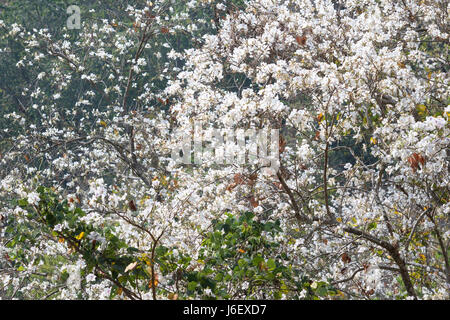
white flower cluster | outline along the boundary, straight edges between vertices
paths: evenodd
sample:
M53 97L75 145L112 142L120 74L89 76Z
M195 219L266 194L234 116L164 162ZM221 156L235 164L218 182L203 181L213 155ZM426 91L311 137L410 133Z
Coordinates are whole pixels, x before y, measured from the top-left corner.
M226 14L218 20L219 31L195 40L203 45L180 52L165 38L181 29L187 35L201 28L187 19L188 12L212 1L189 1L183 14L168 9L167 13L152 17L152 12L165 9L166 0L157 0L145 9L127 8L135 24L130 28L110 21L84 26L76 43L53 40L46 30L35 31L26 56L16 63L18 68L29 68L37 80L22 92L39 120L30 127L24 114L14 111L5 117L21 127L12 148L0 156L0 200L18 225L39 223L27 216L28 207L11 205L11 195L37 207L42 199L34 186L49 185L66 200L72 213L79 208L86 214L74 221L52 225L52 235L32 234L39 240L24 251L31 262L43 255L50 257L70 256L66 262L56 262L56 279L67 271L68 278L57 298L109 298L115 285L97 270L85 272L86 264L57 233L74 230L75 222L89 225L91 231L76 236L95 250L105 249L113 240L105 234L114 232L127 245L147 254L156 244L171 247L192 259L188 270L197 270L202 264L198 259L205 232L209 232L214 220L251 210L261 222L279 220L283 235L275 238L279 255L288 256L290 267L302 270L311 280L312 290L327 282L349 298L400 298L449 299L448 269L444 254L449 237L449 102L448 51L448 15L438 1L406 1L248 0L244 9ZM244 161L218 165L215 152L204 152L201 163L178 164L170 158L172 149L195 134L194 123L234 131L266 128L277 129L279 167L275 172L258 162ZM251 143L232 150L250 158L265 146ZM160 296L178 289L159 272ZM0 242L0 267L10 263L3 253L16 257L15 250ZM18 275L1 279L4 285L20 286ZM138 285L149 289L139 297L153 299L152 287L143 281ZM52 283L48 280L27 284L49 290ZM71 106L61 106L72 92L79 93ZM19 25L9 26L9 37L23 32ZM40 53L39 40L49 44L47 50ZM42 85L51 78L51 93ZM214 4L217 10L226 10L225 3ZM167 83L165 90L158 90L162 81ZM162 64L164 51L170 61ZM38 268L30 263L25 272ZM305 289L295 296L307 297ZM257 292L255 298L264 298L263 292ZM46 65L45 72L34 64Z

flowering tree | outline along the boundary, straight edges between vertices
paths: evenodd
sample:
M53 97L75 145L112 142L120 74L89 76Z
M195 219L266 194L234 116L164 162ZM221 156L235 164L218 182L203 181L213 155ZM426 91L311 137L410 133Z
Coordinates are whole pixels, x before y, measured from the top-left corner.
M447 1L316 1L254 0L243 3L236 1L155 2L128 8L129 18L84 24L78 34L54 40L45 30L27 31L16 25L2 25L4 39L15 37L27 48L16 66L32 79L21 93L17 110L6 117L20 129L2 128L1 189L3 233L0 254L4 290L6 297L111 298L145 299L202 297L229 298L354 298L358 299L449 298L450 286L448 205L449 87L448 83L449 11ZM266 128L279 130L276 170L264 161L236 161L239 151L247 160L253 151L265 148L264 144L229 145L226 161L217 161L218 150L202 149L200 161L178 164L173 153L184 139L199 134L198 126L208 134L210 128L223 128L232 132ZM189 18L210 10L201 31ZM191 40L192 48L178 44L180 33ZM161 63L163 54L170 60Z
M24 72L30 80L18 94L11 90L4 93L16 103L14 111L5 115L8 124L2 128L2 190L3 210L2 265L7 276L2 279L6 287L13 285L8 292L13 297L22 292L46 291L42 298L58 289L59 298L88 297L109 297L112 284L116 294L119 289L129 297L138 297L121 287L116 274L111 278L100 270L100 264L84 275L88 283L97 276L110 280L96 283L80 297L80 270L87 266L80 247L70 242L90 239L92 250L96 248L92 242L106 246L113 240L107 238L111 227L125 228L126 234L116 231L125 242L114 249L124 249L125 243L142 254L155 251L165 228L164 208L156 210L168 195L166 190L173 182L168 173L158 162L163 155L168 133L168 124L164 111L168 103L157 97L163 83L177 71L176 66L165 62L163 55L172 47L180 49L189 37L193 40L209 26L200 19L193 23L188 13L196 8L199 18L206 9L200 1L198 9L195 2L172 4L169 0L150 3L144 2L128 9L122 20L92 19L79 30L68 31L60 38L55 38L45 29L28 31L17 24L1 24L5 57L14 52L11 43L20 42L25 48L20 60L16 62L17 72ZM76 286L59 284L52 271L41 272L38 266L47 264L50 256L53 269L74 275ZM52 208L48 218L42 220L43 205ZM66 205L51 206L61 200L58 196L67 200ZM67 259L67 249L79 254ZM73 216L68 222L67 205ZM156 278L155 270L151 269L149 277ZM108 260L109 268L118 263ZM86 224L97 229L84 230ZM17 232L21 225L25 234ZM72 236L64 232L78 232ZM24 198L20 203L12 200ZM129 221L123 225L117 221Z

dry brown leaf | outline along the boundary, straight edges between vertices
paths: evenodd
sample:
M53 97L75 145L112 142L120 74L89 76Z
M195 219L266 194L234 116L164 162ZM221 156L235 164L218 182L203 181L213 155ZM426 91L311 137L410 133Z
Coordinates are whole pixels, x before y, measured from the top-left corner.
M304 45L306 44L306 40L307 40L306 36L296 36L296 40L298 44L303 46Z
M137 211L137 208L133 200L130 200L128 204L128 205L130 209L130 210L135 211Z
M345 251L341 256L341 260L345 263L349 263L351 262L351 258L349 256Z

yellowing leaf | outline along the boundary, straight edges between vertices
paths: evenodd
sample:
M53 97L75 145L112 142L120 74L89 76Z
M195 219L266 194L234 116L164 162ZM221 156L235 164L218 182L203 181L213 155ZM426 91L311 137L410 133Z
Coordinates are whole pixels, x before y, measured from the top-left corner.
M108 124L104 121L102 120L99 122L101 126L102 125L104 127L108 126L106 125Z
M371 137L370 140L371 143L375 145L376 143L377 145L377 139L373 137Z
M138 259L141 261L144 261L147 265L151 265L151 263L150 259L146 253L144 253L140 256L142 257Z
M426 107L426 106L422 104L418 104L420 105L417 105L417 111L423 113L425 112L427 108Z
M123 289L122 288L118 288L117 294L120 295L123 293Z
M85 233L86 232L81 232L77 237L76 235L76 239L79 240L80 240L84 237Z
M169 293L168 298L171 300L177 300L178 298L178 294L176 293Z
M322 121L324 117L323 113L321 113L317 116L317 120L320 124L321 122Z
M157 287L159 283L158 280L158 276L159 275L155 274L155 278L151 280L150 280L149 284L149 288L150 288L154 287L152 286Z

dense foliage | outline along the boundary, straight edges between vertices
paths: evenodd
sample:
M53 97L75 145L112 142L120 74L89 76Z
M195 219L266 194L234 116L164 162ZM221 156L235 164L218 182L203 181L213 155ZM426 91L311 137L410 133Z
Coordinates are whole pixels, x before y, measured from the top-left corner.
M2 299L441 299L450 298L449 161L449 75L450 7L445 0L302 0L80 1L81 29L66 28L68 0L32 2L19 0L3 3L0 14L0 293ZM265 129L277 129L276 170L263 158L252 159L252 152L267 146L261 143L227 144L228 155L222 163L217 152L206 147L200 156L187 152L193 163L178 163L172 151L183 150L186 139L202 134L205 146L211 141L212 128L227 129L227 134Z

